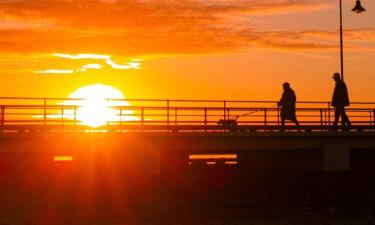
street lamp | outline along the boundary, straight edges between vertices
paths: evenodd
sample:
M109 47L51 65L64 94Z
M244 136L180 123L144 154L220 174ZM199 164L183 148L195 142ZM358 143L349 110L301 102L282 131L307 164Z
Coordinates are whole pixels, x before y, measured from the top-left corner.
M343 57L344 59L343 48L343 34L342 17L342 0L340 0L340 50L341 68L341 77L343 81L344 79L344 64ZM356 0L356 4L352 11L359 14L360 13L366 10L362 7L360 0Z
M357 0L356 3L355 7L352 9L353 12L360 13L366 10L361 6L361 4L360 0Z

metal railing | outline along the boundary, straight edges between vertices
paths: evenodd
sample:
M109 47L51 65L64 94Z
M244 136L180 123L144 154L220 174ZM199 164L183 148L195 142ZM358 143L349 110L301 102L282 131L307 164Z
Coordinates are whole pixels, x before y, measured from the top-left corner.
M276 130L280 129L280 111L277 105L277 101L245 101L223 100L174 100L152 99L106 99L99 101L95 101L83 99L53 98L26 98L0 97L0 126L1 132L35 131L48 130L52 131L87 130L146 131L194 131L198 132L225 131L251 131L256 130L261 131ZM329 102L307 101L297 102L296 114L303 130L314 130L325 131L330 129L334 118L334 110ZM347 109L347 113L351 120L354 129L375 131L375 102L353 102ZM297 130L295 126L287 124L286 129ZM235 127L227 124L235 121ZM222 119L222 123L217 123Z

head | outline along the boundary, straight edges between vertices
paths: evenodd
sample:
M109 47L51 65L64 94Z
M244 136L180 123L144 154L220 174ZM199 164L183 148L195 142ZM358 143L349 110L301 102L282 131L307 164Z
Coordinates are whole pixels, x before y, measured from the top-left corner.
M286 82L282 84L284 90L290 89L290 84L287 82Z
M334 73L332 77L336 82L341 80L341 76L340 73Z

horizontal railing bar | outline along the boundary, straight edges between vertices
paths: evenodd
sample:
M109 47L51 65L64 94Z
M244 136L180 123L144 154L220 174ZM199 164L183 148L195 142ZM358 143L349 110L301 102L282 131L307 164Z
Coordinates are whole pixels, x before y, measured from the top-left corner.
M146 120L148 121L143 121L144 124L149 123L162 123L166 124L167 121L165 120ZM179 125L181 123L192 123L203 124L202 121L198 120L186 120L182 121L179 121ZM258 121L242 121L238 122L238 124L255 123L264 123L264 121L260 120ZM138 120L123 120L122 123L139 123L142 121ZM307 123L311 123L320 124L320 121L302 121L300 122ZM355 123L369 123L369 121L352 121ZM207 124L212 123L218 124L218 121L207 121ZM111 120L107 122L110 122L115 123L113 122L119 123L120 121L115 120ZM277 121L270 121L270 123L277 123ZM58 120L54 122L59 122ZM33 120L32 122L34 122ZM80 122L79 120L78 122ZM60 121L61 123L61 120Z
M142 109L147 110L166 110L168 109L173 110L177 109L178 110L202 110L206 109L212 111L218 110L223 110L223 107L183 107L185 106L177 107L153 106L109 106L108 108L119 110L132 110L136 109L140 110ZM46 109L44 108L51 109L64 109L73 110L82 107L78 105L24 105L0 105L0 107L3 107L7 109ZM280 109L276 107L227 107L226 109L230 111L254 111L254 113L258 111L265 110L277 111ZM304 107L306 108L296 108L297 111L308 111L327 110L328 108L311 108ZM375 110L375 108L347 108L346 111L370 111ZM333 110L335 108L330 108L328 109Z
M170 103L177 102L186 102L213 103L224 103L222 102L231 103L276 103L279 101L273 100L224 100L226 99L221 100L217 99L215 100L201 99L144 99L130 98L126 99L116 98L109 98L103 100L112 101L124 101L131 102L129 101L135 102L133 101L146 102L165 102L169 101ZM48 100L54 101L63 100L68 100L79 101L86 100L88 99L82 98L73 98L51 97L47 97L49 98L41 97L0 97L0 100ZM299 101L296 103L307 104L327 104L331 102L329 101ZM375 102L366 102L352 101L351 104L374 104L375 106Z
M315 125L300 125L301 128L306 127L326 127L328 128L332 126L326 125L327 126L324 125L322 126L318 124L313 124ZM161 126L166 127L171 126L169 127L174 127L178 126L182 127L185 125L169 125L164 124L160 125L153 125L156 126ZM255 127L265 127L262 125L243 125L240 127L250 127L248 128ZM353 125L353 127L371 127L375 128L374 125ZM45 125L39 124L31 124L27 126L38 126L42 127ZM10 124L12 125L3 125L6 126L15 126L22 127L26 125L14 125ZM219 125L215 124L217 125L210 125L208 126L215 127L221 127L223 130L223 127ZM123 125L124 127L129 126L143 126L138 124L136 125ZM199 125L195 124L197 125L190 125L192 126L203 127L205 126L201 124ZM299 126L293 125L288 125L288 124L284 126L294 127L298 127ZM48 125L51 126L57 126L61 127L61 125L59 124L55 124L53 125ZM90 127L87 125L77 125L78 128L78 126L85 127ZM104 128L109 126L107 125L105 125L103 126L97 128ZM269 126L277 127L280 125L275 125L270 125ZM91 128L94 129L96 128Z
M113 126L109 125L96 128L90 128L86 125L77 125L76 128L77 128L83 127L87 129L88 128L92 130L99 129L99 130L111 128L112 127L116 129L123 129L121 128L128 129L134 127L140 128L143 126L141 125L130 125L116 126L118 125ZM204 125L168 125L152 125L154 126L149 126L149 129L161 128L165 129L169 127L187 128L197 128L204 129L205 127ZM323 127L323 128L327 129L331 128L331 126L309 125L305 125L303 126L299 126L300 129L310 128L314 128L319 129ZM221 126L217 125L207 125L206 128L213 129L224 130L226 129ZM7 125L3 126L6 128L10 128L15 127L13 128L31 129L29 128L25 128L25 126L19 125ZM374 129L375 127L372 125L359 125L357 126L353 126L353 128L363 128ZM247 125L241 127L244 128L264 128L264 126L260 125L252 125L246 126ZM35 127L42 128L46 126L42 125L30 125L28 127ZM286 128L297 128L299 127L298 126L292 125L285 125ZM279 127L279 125L270 125L266 127L269 127L275 129ZM49 125L47 126L52 127L61 128L61 125ZM72 127L71 127L71 129L76 129ZM69 129L69 127L66 128Z
M32 105L24 106L4 106L0 105L0 107L4 107L5 109L14 110L16 109L33 110L37 109L42 110L46 108L48 110L72 110L79 109L80 106L73 107L49 106L44 107L42 106L36 106ZM271 112L275 112L279 111L279 108L226 108L231 114L240 113L239 110L247 112L260 113L264 110ZM208 112L217 111L222 111L224 108L214 107L178 107L174 108L169 108L171 111L176 109L180 111L196 111L205 110L205 108ZM145 107L130 106L126 107L107 107L115 110L142 110L140 109L146 110L150 110L154 111L157 110L164 111L168 109L167 107ZM372 112L375 108L347 108L346 111L349 112ZM322 110L326 110L326 108L296 108L297 113L300 112L305 112L312 111L316 112ZM334 108L330 108L331 111L334 111ZM173 115L173 112L170 114ZM232 115L235 116L237 115Z

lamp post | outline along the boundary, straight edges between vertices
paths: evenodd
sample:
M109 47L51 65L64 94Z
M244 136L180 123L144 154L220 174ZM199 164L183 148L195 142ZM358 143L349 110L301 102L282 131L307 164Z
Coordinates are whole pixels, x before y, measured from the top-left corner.
M344 62L343 57L344 59L343 44L343 34L342 17L342 0L340 0L340 53L341 71L341 77L343 81L344 79ZM366 10L362 7L360 0L356 0L356 4L352 11L359 14L360 13Z

